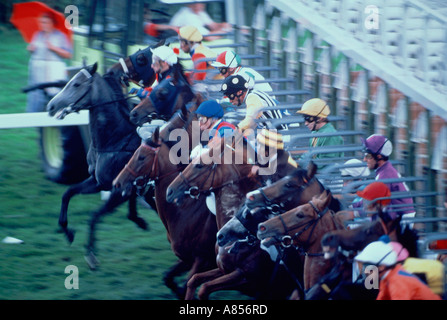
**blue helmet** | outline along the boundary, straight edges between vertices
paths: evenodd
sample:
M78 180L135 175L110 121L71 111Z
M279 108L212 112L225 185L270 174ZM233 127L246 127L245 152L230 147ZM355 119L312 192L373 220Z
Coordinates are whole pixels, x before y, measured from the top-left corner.
M224 114L224 112L222 106L215 100L208 100L202 103L201 103L196 112L196 114L204 116L210 118L222 118Z

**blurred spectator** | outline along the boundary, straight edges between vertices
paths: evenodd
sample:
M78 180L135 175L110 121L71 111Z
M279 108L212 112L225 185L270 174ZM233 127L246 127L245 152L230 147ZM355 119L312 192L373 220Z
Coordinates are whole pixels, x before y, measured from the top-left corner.
M176 36L178 32L179 28L168 24L163 24L159 22L152 18L151 10L148 4L144 4L144 32L149 35L155 38L167 38L171 36Z
M65 34L55 28L56 20L52 13L48 12L43 14L39 19L39 30L34 35L27 48L31 55L29 63L29 71L28 84L33 85L46 82L53 82L61 80L67 80L66 67L65 59L70 59L72 56L72 46ZM40 112L45 110L46 105L50 98L56 95L61 89L52 87L41 90L35 90L28 93L27 112Z
M196 3L188 4L180 9L172 18L169 24L176 27L193 26L197 28L202 35L206 37L206 40L213 40L219 37L212 37L213 34L223 33L227 32L231 30L231 24L224 22L220 23L214 22L205 9L205 3Z

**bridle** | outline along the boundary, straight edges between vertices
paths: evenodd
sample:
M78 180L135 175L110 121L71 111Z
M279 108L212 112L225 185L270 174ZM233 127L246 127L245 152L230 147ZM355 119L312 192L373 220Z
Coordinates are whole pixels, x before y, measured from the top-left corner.
M265 188L262 188L258 189L264 200L264 204L263 208L270 210L273 214L277 215L285 212L286 210L287 203L289 202L293 195L298 194L301 196L303 190L307 188L316 178L314 177L308 181L307 179L303 179L304 183L304 184L299 186L300 192L295 193L287 198L279 202L275 201L274 199L270 199L265 193L263 189Z
M306 256L322 256L322 253L313 254L307 253L307 248L309 245L314 231L317 224L322 218L329 210L329 207L327 206L321 211L317 208L312 201L307 202L313 209L316 212L317 216L316 218L303 223L296 226L292 228L288 228L280 214L278 217L283 225L285 235L278 240L284 248L287 248L293 246L302 254ZM299 246L295 244L299 239L309 228L312 228L304 244ZM292 236L289 235L290 232L296 229L301 229Z
M231 185L244 179L248 177L242 175L239 171L236 165L232 161L231 166L237 175L237 179L233 179L225 182L217 186L213 186L217 168L217 163L213 163L211 166L207 166L207 176L202 182L200 186L194 185L191 182L181 171L179 175L182 180L182 184L186 185L187 190L183 191L185 195L189 195L192 198L197 200L202 193L207 195L213 191L221 188L228 185ZM210 187L206 189L204 186L211 176L211 180ZM225 143L225 147L233 148L226 144ZM221 157L223 153L222 150Z
M190 181L182 172L178 173L182 180L182 183L186 185L187 188L184 192L184 194L189 196L194 199L198 200L201 193L207 195L213 191L221 188L228 185L231 185L242 180L247 177L242 176L237 168L235 164L231 164L232 167L237 174L238 178L227 181L217 186L213 186L216 174L217 164L214 162L212 166L207 166L207 176L202 182L200 186L194 185ZM205 184L211 178L210 188L204 188Z
M152 161L150 175L144 175L146 174L141 175L137 173L127 164L125 165L124 169L131 174L130 175L134 177L133 185L136 189L139 196L144 195L146 191L148 185L153 184L157 181L174 173L181 172L178 168L160 176L158 172L159 170L159 152L161 145L153 146L146 144L148 143L144 143L140 146L143 148L147 148L155 153ZM178 113L179 118L185 123L188 122L180 115L182 114Z
M125 165L124 169L134 178L133 186L136 188L137 194L141 196L145 194L147 186L149 185L149 180L153 179L153 174L154 176L157 169L158 158L160 146L155 147L151 146L146 143L141 144L141 148L147 148L155 153L155 155L153 158L151 166L151 170L149 175L140 175L133 170L129 165L129 163Z

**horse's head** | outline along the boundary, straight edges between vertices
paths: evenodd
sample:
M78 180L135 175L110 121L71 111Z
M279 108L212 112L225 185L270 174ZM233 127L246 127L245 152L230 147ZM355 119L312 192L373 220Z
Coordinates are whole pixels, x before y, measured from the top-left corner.
M128 57L121 63L124 63L123 69L127 67L127 70L124 71L130 79L136 82L142 82L143 86L147 87L152 85L155 81L156 77L155 73L151 66L152 62L152 54L151 47L148 47L142 50L140 49Z
M267 248L268 247L279 242L284 246L289 246L293 244L303 245L305 241L309 241L309 236L315 230L315 225L323 216L328 210L328 206L332 197L330 192L325 191L318 196L314 196L308 203L301 205L278 216L276 216L258 225L258 229L257 236Z
M367 223L353 229L328 231L321 239L321 244L326 258L332 258L339 252L339 248L345 251L358 251L363 249L369 243L376 240L386 233L380 220L377 220L371 223Z
M96 75L97 63L82 69L76 74L72 78L58 94L50 100L47 106L47 110L50 116L57 116L57 118L62 119L70 113L91 107L92 101L92 85L93 79Z
M146 122L149 122L153 119L160 119L167 120L172 117L173 114L184 105L193 99L194 96L191 88L188 82L180 75L176 76L177 73L181 73L183 71L177 66L172 73L173 76L164 79L157 85L153 89L149 96L142 100L130 113L130 120L137 125L141 125Z
M170 185L167 190L167 202L181 202L186 195L196 199L202 194L208 194L209 192L222 187L226 185L235 183L247 177L253 164L254 156L250 157L251 153L247 143L243 141L242 133L235 131L235 135L230 137L220 138L216 137L212 140L210 149L206 149L198 156L194 158L191 162ZM238 141L242 142L239 145Z
M163 126L161 132L159 127L156 128L150 139L144 141L136 151L132 157L113 182L114 188L123 190L123 194L128 194L131 190L133 184L137 189L144 190L149 180L159 178L157 175L164 169L164 166L169 165L169 150L164 139L168 136L170 130L184 126L188 118L188 111L183 108L171 118L167 124Z
M129 161L114 180L113 183L114 188L122 191L123 196L130 195L133 185L139 191L143 190L143 194L148 182L152 178L155 173L155 167L157 163L157 158L160 147L159 140L159 128L157 128L151 138L142 143L138 149L134 153Z
M271 214L269 210L259 210L254 213L250 212L244 205L217 233L217 242L220 247L224 247L229 252L235 253L237 250L237 243L246 243L250 245L254 244L257 240L257 236L258 224L270 218Z
M316 178L314 178L317 168L313 162L310 162L307 170L298 168L291 173L272 184L258 189L254 191L247 193L246 200L246 204L249 209L254 210L260 207L267 207L277 213L281 211L288 210L296 206L301 203L305 203L311 199L313 195L319 193L321 186Z

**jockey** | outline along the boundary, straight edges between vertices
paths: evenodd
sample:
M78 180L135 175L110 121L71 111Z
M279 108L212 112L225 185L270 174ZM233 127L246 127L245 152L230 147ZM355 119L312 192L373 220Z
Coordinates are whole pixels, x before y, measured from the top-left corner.
M157 75L157 81L160 82L164 79L167 78L172 71L174 65L178 63L178 56L174 53L173 49L167 46L160 46L154 49L151 49L152 53L152 62L151 67Z
M259 83L259 81L265 81L265 78L259 73L253 69L248 67L241 67L241 58L235 52L231 51L225 51L217 56L216 61L212 62L211 65L219 70L220 74L225 78L227 78L231 75L241 73L245 73L253 77L255 81L254 84L254 89L268 93L273 91L272 87L267 83Z
M389 198L391 195L390 189L383 183L378 181L372 183L368 185L362 190L357 191L356 193L359 197L363 199L362 204L365 211L365 215L370 214L368 215L374 214L373 221L376 217L376 214L379 213L379 215L382 219L384 213L387 211L387 207L391 201ZM385 219L385 222L389 221L389 219ZM387 198L378 200L377 199L381 198Z
M174 65L178 63L178 59L172 48L165 46L160 46L154 49L151 49L152 55L152 62L151 67L156 74L156 80L159 84L163 79L167 79L172 71ZM134 88L130 90L130 94L136 94L140 99L144 99L149 94L152 92L153 87L150 87L138 90Z
M239 128L243 130L250 129L254 130L257 126L255 120L260 118L265 119L278 119L282 118L282 114L280 110L272 110L262 111L263 108L276 106L278 103L275 99L271 97L265 92L254 89L255 79L248 74L241 72L243 73L234 74L226 78L221 86L221 90L225 96L227 96L232 104L236 106L241 106L244 102L246 105L246 117L238 125ZM287 129L287 125L282 124L276 127L282 129ZM266 124L262 124L261 127L266 127Z
M343 164L350 167L345 167L340 169L341 176L343 177L343 187L345 187L351 183L356 181L360 181L365 179L371 175L370 170L365 166L361 160L353 158L353 159L348 160ZM353 211L348 211L344 213L347 219L354 219L357 217L365 217L366 215L363 210L362 197L356 196L352 201L349 207L355 210ZM362 190L367 186L365 185L359 187L359 190Z
M178 63L178 58L173 49L167 46L160 46L154 49L151 49L152 55L152 62L151 67L156 74L156 78L159 83L170 78L173 71L175 67L181 67ZM144 124L140 127L137 128L137 132L143 140L149 139L152 135L156 128L162 126L167 122L163 120L157 119ZM141 93L141 89L136 93L141 99L146 98L152 99L151 94L153 87L145 88Z
M328 117L331 111L326 101L318 98L314 98L305 102L297 113L302 114L304 117L305 125L314 133L336 133L337 131L332 124L329 122ZM343 137L336 135L332 136L310 138L309 145L312 148L316 147L335 146L340 146L344 145ZM343 158L344 153L339 151L328 153L320 153L313 155L313 159ZM326 166L323 165L318 165L319 171Z
M208 137L205 137L205 139L201 139L201 144L195 147L191 153L191 158L193 158L200 154L206 142L210 143L213 138L217 137L221 138L225 137L232 136L234 130L237 128L232 124L223 120L224 112L222 106L215 100L208 100L201 103L195 113L197 114L201 133L208 131Z
M400 173L394 168L392 164L388 161L393 149L392 143L384 135L373 134L363 141L363 143L365 150L364 160L370 170L375 170L376 175L375 179L377 180L402 178L401 177ZM410 217L414 217L415 211L412 198L400 198L391 200L391 205L400 205L400 209L394 209L391 215L391 219L395 219L397 215L404 215ZM391 192L409 192L410 190L404 182L396 182L392 183L386 183ZM408 204L408 206L402 207L402 204Z
M390 241L389 243L397 255L397 262L402 263L405 270L420 277L429 287L434 293L443 296L444 292L444 277L445 271L444 264L440 261L432 259L426 259L411 257L408 251L400 242Z
M361 253L357 255L354 259L359 266L360 270L363 270L363 266L373 266L365 281L369 280L370 284L376 280L381 282L377 283L379 290L377 300L441 300L440 296L436 294L416 276L406 271L398 261L398 256L391 245L382 241L374 241L366 246Z
M204 80L207 76L206 70L212 68L208 61L200 61L201 59L214 58L216 57L216 53L207 47L202 44L203 36L196 27L192 26L185 26L179 29L179 35L180 47L183 52L189 53L194 64L194 69L199 71L195 71L192 76L194 78L191 80ZM205 72L199 72L203 70Z

